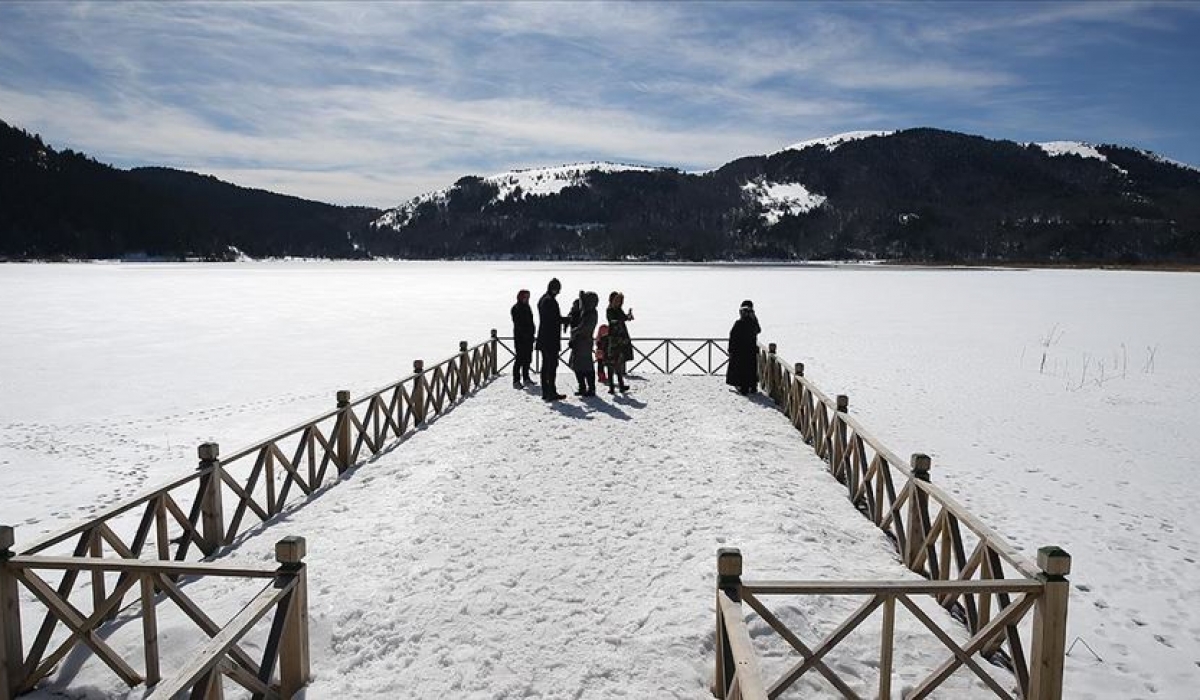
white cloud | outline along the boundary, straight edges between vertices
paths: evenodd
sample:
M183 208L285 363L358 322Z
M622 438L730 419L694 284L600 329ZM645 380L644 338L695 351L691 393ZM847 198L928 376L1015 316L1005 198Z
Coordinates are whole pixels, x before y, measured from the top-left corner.
M620 160L693 169L711 168L740 155L771 152L798 139L856 129L892 128L917 123L952 126L936 116L957 105L961 126L988 121L1005 133L1024 123L1085 124L1081 110L1059 114L1003 56L978 53L968 37L1002 37L1071 23L1146 24L1157 15L1137 4L1021 5L1021 12L943 10L952 6L763 4L535 3L127 3L31 4L7 7L15 20L0 28L0 117L41 133L49 141L123 164L162 164L239 178L236 182L324 200L390 206L423 191L444 187L459 176L584 160ZM41 66L47 48L90 70L89 76L6 74L5 66ZM1063 136L1097 141L1094 131Z

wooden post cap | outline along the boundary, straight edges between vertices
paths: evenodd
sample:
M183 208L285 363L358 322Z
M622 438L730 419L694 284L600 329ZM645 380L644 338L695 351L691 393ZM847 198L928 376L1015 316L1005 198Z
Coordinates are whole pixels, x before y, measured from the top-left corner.
M718 551L718 575L722 577L731 576L736 577L740 577L742 573L742 556L739 548L720 548Z
M413 372L419 373L423 371L424 367L423 360L413 360Z
M286 536L277 542L275 549L277 562L284 564L298 564L306 555L306 541L304 537L300 536Z
M910 466L915 475L919 478L923 478L927 482L931 466L931 459L928 455L921 453L913 453L910 458Z
M768 346L768 352L771 354L776 354L777 350L777 347L776 343L769 343Z
M336 392L336 399L339 407L344 407L350 403L350 392L347 390L340 390Z
M466 341L460 341L459 344L459 351L462 352L467 352L468 348L468 342Z
M1051 576L1065 576L1071 572L1071 557L1068 552L1056 546L1047 546L1039 548L1037 558L1037 565L1043 572Z
M490 332L490 336L493 340L494 339L498 338L498 333L497 329L491 329Z
M205 461L217 461L219 458L219 444L214 442L206 442L198 446L198 455L200 460Z
M797 376L804 376L804 364L798 362L794 364L794 374Z
M849 399L847 395L836 395L836 408L837 412L843 412L843 413L848 411Z
M0 550L9 550L14 546L15 540L14 527L7 525L0 525Z

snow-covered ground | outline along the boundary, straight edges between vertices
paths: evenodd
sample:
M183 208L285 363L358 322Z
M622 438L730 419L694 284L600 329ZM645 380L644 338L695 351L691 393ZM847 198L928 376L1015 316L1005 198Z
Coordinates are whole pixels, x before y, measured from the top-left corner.
M1101 655L1098 661L1079 643L1067 663L1069 698L1196 698L1200 680L1200 529L1194 468L1200 449L1200 325L1200 276L1182 273L798 267L499 263L279 263L212 265L6 265L0 274L0 466L10 483L0 494L0 520L17 526L18 544L194 466L196 443L215 438L228 450L333 406L337 388L361 392L407 373L414 358L436 361L453 353L458 340L481 340L490 328L507 329L507 311L519 287L539 293L551 275L561 277L568 299L577 289L623 290L637 318L630 328L639 336L724 336L744 298L754 299L768 341L776 341L786 360L806 362L808 376L829 393L849 393L852 408L883 441L901 454L923 450L934 456L933 478L1029 555L1046 543L1062 545L1075 556L1068 639L1081 638Z
M845 500L843 489L768 400L743 398L714 378L647 376L627 396L545 405L534 388L515 392L506 380L495 382L403 444L366 464L273 527L245 540L222 563L260 565L283 534L302 534L307 538L314 679L306 698L711 698L716 549L738 545L746 559L746 579L918 579L900 564L886 538ZM853 597L767 598L791 628L814 647L863 602ZM951 653L903 610L897 617L895 685L911 688ZM859 693L870 696L877 682L879 612L827 660ZM218 619L231 616L246 598L240 582L218 580L189 586L189 594ZM773 680L798 659L764 623L750 628L766 654L763 665ZM97 660L85 665L69 684L120 694L122 683ZM963 668L936 695L945 698L986 698L992 693ZM136 659L140 649L140 626L135 622L107 640ZM794 697L841 696L815 673L797 684ZM929 600L924 608L963 642L966 630ZM1013 676L991 666L988 670L1006 687L1013 688ZM173 632L186 627L167 612L162 625Z

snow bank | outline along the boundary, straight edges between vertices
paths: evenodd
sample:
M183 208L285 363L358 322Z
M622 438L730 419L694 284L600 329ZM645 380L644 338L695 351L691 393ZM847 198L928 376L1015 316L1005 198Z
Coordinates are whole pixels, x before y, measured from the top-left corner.
M826 150L831 152L841 145L849 142L868 138L889 136L897 132L892 131L853 131L825 137L802 141L788 146L778 152L790 150L802 150L816 146L823 146Z
M1128 174L1125 170L1115 164L1109 163L1108 159L1092 145L1084 142L1070 141L1053 141L1035 144L1052 157L1071 155L1098 160L1109 164L1114 169L1123 174Z
M774 183L759 181L751 181L742 186L743 191L752 199L757 201L763 210L759 217L770 226L776 225L785 215L797 216L810 211L820 206L828 199L824 196L810 191L800 183Z

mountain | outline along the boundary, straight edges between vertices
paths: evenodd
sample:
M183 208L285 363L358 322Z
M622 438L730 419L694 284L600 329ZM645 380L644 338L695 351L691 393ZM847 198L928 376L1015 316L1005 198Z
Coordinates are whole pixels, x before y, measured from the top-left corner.
M364 257L353 237L382 212L362 207L340 207L233 185L209 176L165 168L116 169L72 150L57 151L43 143L39 137L0 122L0 258L111 258L126 257L231 259L241 252L249 256Z
M926 128L889 132L855 132L793 144L774 153L743 157L705 173L687 173L674 168L597 162L465 177L444 189L418 196L390 210L335 206L233 185L209 176L164 168L117 169L70 150L56 151L34 135L0 122L0 259L137 257L231 259L243 253L252 257L322 257L664 259L882 259L948 262L1145 263L1200 264L1200 170L1134 148L1069 142L1025 144Z
M891 132L857 132L795 144L772 154L741 158L706 173L686 173L676 169L592 163L461 178L453 186L412 199L377 218L364 235L372 251L408 257L473 257L524 256L540 258L819 259L881 258L922 261L1119 262L1200 262L1200 171L1135 148L1067 142L1025 144L926 128Z

